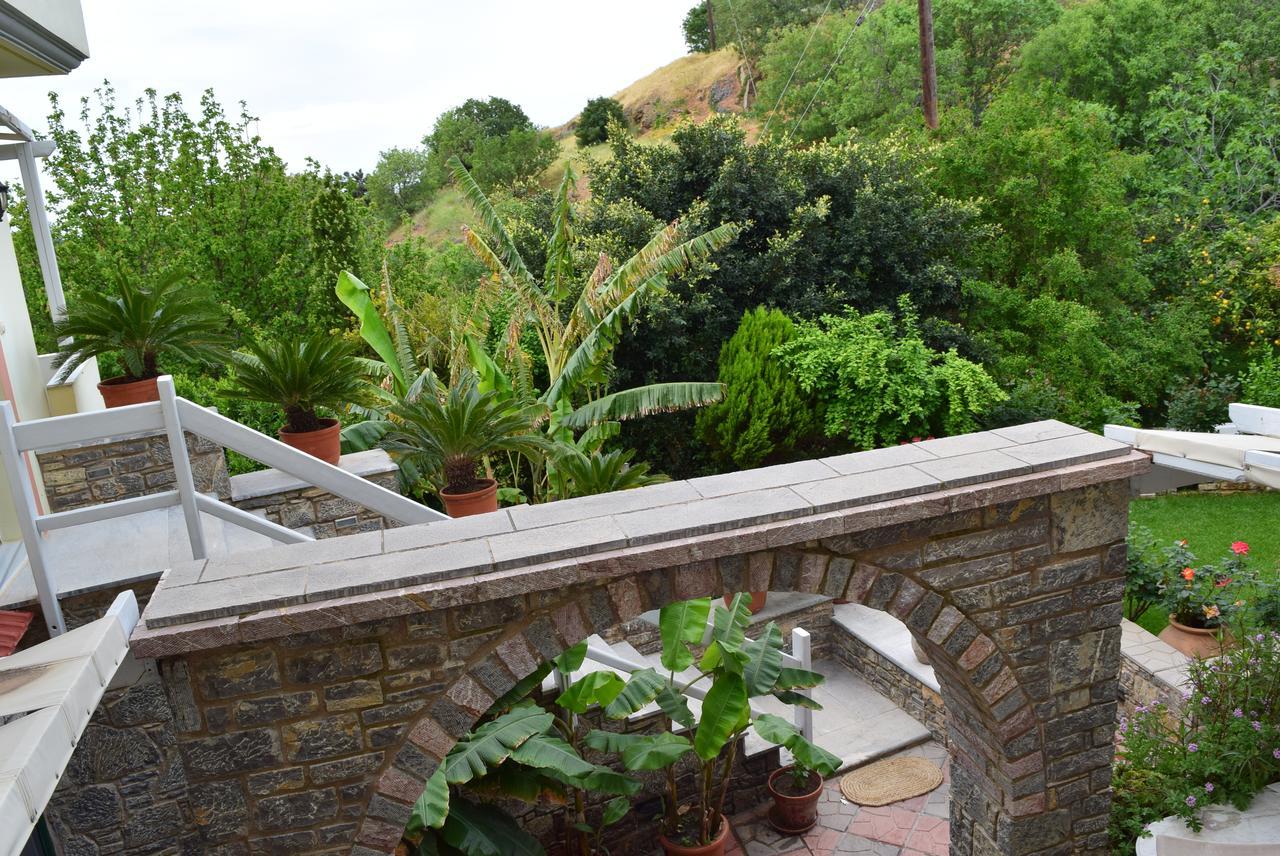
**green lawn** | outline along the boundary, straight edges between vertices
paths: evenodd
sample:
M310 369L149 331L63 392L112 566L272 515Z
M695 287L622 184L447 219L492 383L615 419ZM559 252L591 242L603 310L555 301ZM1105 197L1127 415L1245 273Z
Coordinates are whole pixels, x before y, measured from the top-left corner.
M1280 492L1244 492L1232 494L1209 494L1185 492L1172 495L1133 500L1130 507L1131 523L1148 528L1159 542L1170 542L1185 538L1190 548L1201 562L1216 562L1226 554L1232 542L1242 540L1249 544L1254 567L1273 584L1280 585ZM1167 615L1156 607L1145 613L1139 623L1152 632L1158 632L1167 624Z

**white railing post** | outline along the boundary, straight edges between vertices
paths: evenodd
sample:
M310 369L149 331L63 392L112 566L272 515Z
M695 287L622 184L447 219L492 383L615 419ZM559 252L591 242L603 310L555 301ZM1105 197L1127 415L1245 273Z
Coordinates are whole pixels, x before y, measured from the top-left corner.
M805 629L797 627L792 632L792 654L800 663L801 668L812 672L811 636ZM794 714L795 724L807 741L813 742L813 711L809 708L796 705ZM805 689L798 691L805 696L812 699L812 690Z
M37 590L38 598L50 635L54 637L65 632L66 628L58 601L56 585L50 578L42 549L43 543L36 524L38 513L33 487L26 475L26 464L14 437L15 418L11 402L3 400L0 404L0 458L3 462L21 533L26 549L28 562Z
M200 513L197 502L193 475L177 407L177 399L172 377L165 375L157 379L163 421L170 449L170 455L175 474L176 484L186 523L193 559L206 559L208 555Z

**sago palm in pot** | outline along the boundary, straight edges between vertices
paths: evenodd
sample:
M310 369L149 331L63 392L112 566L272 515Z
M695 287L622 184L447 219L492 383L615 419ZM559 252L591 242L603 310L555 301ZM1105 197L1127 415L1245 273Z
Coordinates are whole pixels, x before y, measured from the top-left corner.
M119 268L105 291L76 294L64 320L55 323L55 333L61 345L54 362L58 382L65 382L76 369L93 358L117 354L125 373L105 380L97 385L108 408L158 399L156 379L160 374L159 359L163 356L191 363L206 363L223 356L222 345L228 341L225 316L217 304L196 291L179 271L170 271L148 286Z
M355 353L355 346L340 338L320 333L307 336L288 336L273 340L251 342L244 351L233 354L234 384L229 394L237 398L275 404L281 407L286 419L278 434L282 441L331 464L337 464L340 457L339 419L321 417L320 410L338 411L366 399L369 394L365 368Z
M518 405L494 392L481 391L474 373L466 370L452 387L446 390L433 375L425 376L422 393L391 408L393 427L382 443L395 457L409 459L417 471L437 474L440 495L450 515L456 517L497 510L496 481L478 473L484 456L499 452L509 452L534 457L542 455L550 446L549 440L534 431L546 415L546 407L538 403Z

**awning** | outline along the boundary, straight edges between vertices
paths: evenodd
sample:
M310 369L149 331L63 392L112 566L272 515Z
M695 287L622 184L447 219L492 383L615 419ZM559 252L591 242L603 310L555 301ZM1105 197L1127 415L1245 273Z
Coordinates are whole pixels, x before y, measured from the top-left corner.
M128 654L128 638L138 620L138 607L131 590L121 593L103 618L0 660L0 781L0 856L15 856L21 852L52 795L93 712Z
M1218 433L1134 429L1124 426L1105 426L1105 436L1130 444L1136 449L1150 453L1156 466L1185 474L1180 483L1192 484L1198 481L1249 481L1274 489L1280 489L1280 409L1234 404L1230 407L1232 423L1220 427Z

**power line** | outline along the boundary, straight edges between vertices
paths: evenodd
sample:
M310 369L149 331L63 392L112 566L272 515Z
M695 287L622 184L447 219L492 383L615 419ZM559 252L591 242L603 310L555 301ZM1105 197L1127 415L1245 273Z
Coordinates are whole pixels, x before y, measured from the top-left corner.
M826 6L814 23L801 54L794 65L786 82L775 102L775 106L768 116L764 127L760 134L761 138L766 134L773 117L794 78L799 66L803 61L816 34L818 27L830 8L832 0L827 0Z
M863 9L849 30L836 55L828 66L824 75L817 86L805 109L788 132L787 139L791 137L803 121L812 107L835 66L839 61L857 29L864 21L875 0L867 0Z

